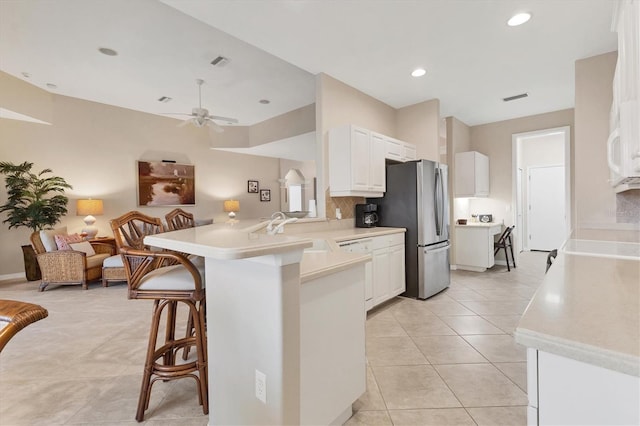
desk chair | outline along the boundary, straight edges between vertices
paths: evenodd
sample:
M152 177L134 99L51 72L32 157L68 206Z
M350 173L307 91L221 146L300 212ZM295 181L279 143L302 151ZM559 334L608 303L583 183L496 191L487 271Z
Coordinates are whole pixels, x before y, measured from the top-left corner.
M510 271L510 264L509 260L508 251L509 250L511 254L511 258L513 262L513 267L516 268L514 253L513 252L512 237L511 235L515 225L506 228L498 240L494 244L494 256L498 253L500 249L504 249L505 257L507 265L508 271Z

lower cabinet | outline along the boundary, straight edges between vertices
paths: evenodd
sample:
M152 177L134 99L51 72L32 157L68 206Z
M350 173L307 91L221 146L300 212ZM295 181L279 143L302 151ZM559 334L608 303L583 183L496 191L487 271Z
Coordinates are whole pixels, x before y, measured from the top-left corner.
M346 241L339 243L340 247L345 251L371 254L372 260L365 265L365 306L367 311L380 304L400 294L404 293L406 289L405 274L405 259L404 232L389 235Z
M542 351L527 348L527 386L529 399L528 414L528 425L640 425L640 381L639 377Z

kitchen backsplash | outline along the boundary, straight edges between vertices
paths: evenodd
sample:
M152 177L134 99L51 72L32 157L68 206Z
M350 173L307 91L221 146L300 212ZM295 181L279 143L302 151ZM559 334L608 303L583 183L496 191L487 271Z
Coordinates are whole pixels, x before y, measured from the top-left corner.
M336 219L335 212L336 208L340 208L342 217L344 219L355 217L355 205L360 204L365 202L365 198L361 197L330 197L330 189L327 189L325 195L327 201L326 204L326 217L329 219Z
M616 194L616 223L640 223L640 190L631 190Z

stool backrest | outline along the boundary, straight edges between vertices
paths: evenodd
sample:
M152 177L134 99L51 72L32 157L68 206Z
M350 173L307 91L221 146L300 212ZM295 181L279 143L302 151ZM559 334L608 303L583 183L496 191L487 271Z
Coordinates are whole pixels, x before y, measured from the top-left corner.
M508 241L511 242L511 238L510 237L512 232L515 227L515 225L508 227L505 229L500 237L497 242L499 244L504 244Z
M144 236L162 233L164 229L160 218L152 217L137 211L131 211L119 217L110 221L118 251L124 247L129 247L137 249L142 249L146 248L144 241Z
M195 227L194 215L179 208L177 208L165 215L165 219L167 224L168 229L172 231L182 229Z

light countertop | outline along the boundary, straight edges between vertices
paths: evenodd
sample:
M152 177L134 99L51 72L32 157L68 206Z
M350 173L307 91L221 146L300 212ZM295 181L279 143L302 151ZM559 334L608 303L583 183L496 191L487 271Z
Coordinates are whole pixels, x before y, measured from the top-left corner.
M455 225L456 228L468 228L472 227L481 228L490 228L496 226L502 226L502 223L494 222L483 223L481 222L470 222L468 221L466 225L456 224Z
M332 240L338 243L344 241L374 237L406 232L406 228L380 227L374 227L370 228L350 228L316 232L311 232L295 234L295 235L306 238Z
M640 376L640 258L632 256L635 252L631 245L639 236L633 232L618 233L599 230L595 232L584 230L575 232L572 236L586 239L570 239L560 251L553 265L523 315L515 333L516 341L526 346L635 376Z

